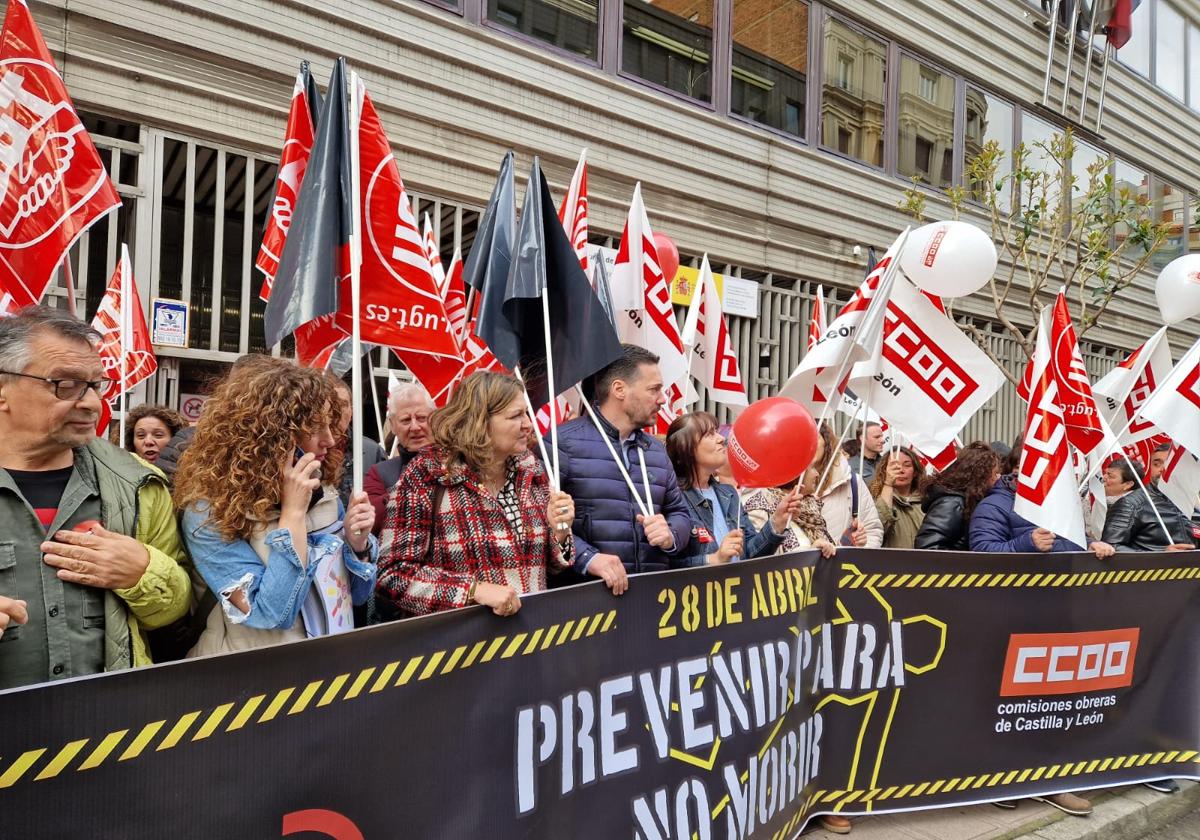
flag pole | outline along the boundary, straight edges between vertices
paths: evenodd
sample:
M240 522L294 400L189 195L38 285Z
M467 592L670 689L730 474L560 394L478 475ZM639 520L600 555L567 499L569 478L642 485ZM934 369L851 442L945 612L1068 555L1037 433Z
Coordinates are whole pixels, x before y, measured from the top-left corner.
M73 317L78 317L77 312L75 296L75 287L72 267L70 261L69 252L64 255L62 265L63 279L66 295L66 302L68 314Z
M363 479L363 465L361 455L363 431L361 406L362 402L361 329L361 265L360 140L361 104L359 96L360 81L357 73L352 71L350 75L350 133L351 194L350 279L352 322L351 343L351 354L353 359L351 384L353 408L352 419L351 451L353 455L353 492L362 493ZM345 91L330 91L329 95L346 95Z
M368 366L368 370L371 394L372 397L377 425L377 430L381 443L386 434L384 423L384 416L382 412L377 389L376 373L370 351L366 355Z
M647 509L646 505L629 474L621 458L616 451L604 430L589 401L585 398L582 404L609 451L640 509L645 516L649 517L651 514Z
M1041 103L1044 107L1048 105L1049 93L1051 83L1053 63L1056 41L1059 15L1061 0L1053 0L1045 70L1044 84Z
M858 475L862 477L865 457L865 437L867 420L869 415L867 400L863 397L862 402L861 419L859 427L860 448L859 455L859 466Z
M528 415L533 426L535 436L543 463L549 474L551 466L542 436L538 432L538 428L535 411L530 400L520 368L516 366L513 370L514 374L522 386L522 391ZM553 481L554 488L558 490L557 475Z
M1094 131L1098 132L1100 131L1104 110L1106 89L1109 72L1109 66L1111 57L1115 51L1111 43L1108 42L1106 37L1106 44L1102 67L1100 86L1098 96L1097 112Z
M1091 12L1086 52L1086 62L1083 79L1083 89L1080 102L1078 123L1082 124L1085 116L1092 64L1093 52L1093 46L1095 38L1096 22L1099 4L1093 1Z
M1078 23L1080 15L1080 3L1076 2L1072 4L1070 15L1070 30L1068 37L1066 69L1060 106L1060 113L1065 114L1067 109L1067 104L1072 78L1072 72L1077 35ZM1095 12L1095 4L1093 4L1093 17ZM1086 89L1084 95L1086 96Z
M127 247L123 242L119 266L121 274L121 307L120 311L121 327L121 338L120 387L119 404L120 412L118 446L124 447L126 424L127 395L126 390L130 334L132 327L129 304L130 298L129 290L130 276ZM73 298L73 289L69 294Z
M554 368L551 344L550 319L549 311L548 288L543 286L541 296L547 379L548 406L550 415L551 453L553 457L553 465L547 462L551 486L556 491L560 489L558 440L557 396L555 385ZM525 398L528 399L528 391Z

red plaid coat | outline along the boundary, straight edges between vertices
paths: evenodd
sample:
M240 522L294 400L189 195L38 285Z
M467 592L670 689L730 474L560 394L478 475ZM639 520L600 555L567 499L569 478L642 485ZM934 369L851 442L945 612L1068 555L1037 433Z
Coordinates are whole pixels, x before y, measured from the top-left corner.
M498 500L483 488L479 474L470 467L457 466L448 473L444 466L445 450L430 446L413 459L389 495L381 541L377 593L401 609L418 615L466 606L472 581L510 585L520 593L539 592L547 587L547 570L556 571L566 566L545 515L549 497L548 481L540 461L529 452L517 457L515 485L524 527L519 530L512 527ZM432 509L438 485L444 488L436 517Z

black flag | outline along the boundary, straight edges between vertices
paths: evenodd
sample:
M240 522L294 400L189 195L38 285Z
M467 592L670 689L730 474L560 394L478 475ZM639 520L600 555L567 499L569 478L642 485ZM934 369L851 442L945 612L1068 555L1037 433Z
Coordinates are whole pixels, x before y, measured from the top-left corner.
M338 309L338 281L349 265L351 215L351 168L344 59L339 58L333 68L309 160L265 312L264 331L267 346L274 345L301 326L317 318L335 313Z
M512 262L516 231L514 178L514 154L509 150L502 161L498 176L471 249L463 268L463 279L466 286L473 287L479 297L476 333L498 359L512 358L518 355L517 345L501 322L503 318L502 308L506 282Z
M501 318L491 319L492 331L479 333L503 365L512 368L519 365L533 406L540 406L550 402L546 360L547 346L552 354L555 391L560 392L601 369L622 355L622 349L611 322L582 270L577 255L558 218L547 182L535 157L531 168L516 247L504 291ZM549 303L550 341L545 334L542 298L544 291ZM501 353L511 347L508 356ZM484 296L485 308L490 297Z

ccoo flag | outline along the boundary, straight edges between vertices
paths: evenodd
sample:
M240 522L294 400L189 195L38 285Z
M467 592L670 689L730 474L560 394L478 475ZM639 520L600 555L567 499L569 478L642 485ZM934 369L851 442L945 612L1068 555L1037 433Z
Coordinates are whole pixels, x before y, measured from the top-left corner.
M265 312L264 325L266 344L271 347L309 321L338 312L339 279L348 272L351 229L351 162L344 59L340 58L334 64L304 179L301 184Z
M532 405L546 405L557 394L608 365L622 355L621 345L581 266L573 246L556 215L549 186L535 156L531 168L515 251L504 292L501 318L491 318L480 335L505 367L520 368ZM548 381L547 351L551 354L554 383ZM548 305L549 332L547 336L543 297ZM516 347L515 354L503 355L509 347Z
M0 314L38 303L67 250L95 221L122 204L88 134L75 111L58 69L24 0L9 0L0 41L0 144L0 292Z
M681 339L691 352L690 375L705 385L714 400L733 406L746 406L748 402L736 355L733 349L715 280L712 274L707 254L703 258L698 280Z
M588 150L584 149L581 154L567 193L559 210L559 218L571 242L585 274L588 269L588 180L586 154Z
M1197 340L1160 384L1157 390L1145 401L1140 410L1141 416L1174 439L1175 443L1184 447L1194 455L1200 456L1200 340Z

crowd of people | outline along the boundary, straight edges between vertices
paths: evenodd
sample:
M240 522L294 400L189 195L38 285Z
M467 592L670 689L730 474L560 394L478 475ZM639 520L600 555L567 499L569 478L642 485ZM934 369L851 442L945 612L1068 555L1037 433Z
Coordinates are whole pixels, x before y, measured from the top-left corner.
M351 391L334 375L264 355L242 357L215 388L195 427L167 408L141 405L129 412L122 449L95 436L105 378L92 328L57 310L35 307L0 321L0 571L0 690L188 656L244 649L343 632L365 624L479 604L504 617L520 611L522 595L599 578L618 597L639 573L727 563L815 547L827 559L842 546L997 552L1093 551L1101 559L1119 551L1181 550L1196 547L1192 524L1155 485L1162 458L1144 476L1138 463L1117 459L1103 474L1108 514L1086 550L1013 512L1020 448L976 442L964 446L948 469L932 473L909 447L887 445L880 424L867 423L851 444L860 454L849 458L828 423L821 425L815 459L803 474L778 487L737 488L730 475L724 430L712 414L698 411L676 418L663 438L648 433L666 397L656 355L631 345L589 384L595 416L577 417L558 428L558 490L540 460L521 382L503 373L477 372L464 380L440 409L416 383L400 386L387 403L392 457L374 440L350 447ZM358 457L365 472L363 492L353 492L348 466ZM828 816L823 826L841 834L851 829L844 817ZM1076 796L1066 809L1083 813L1088 803Z

